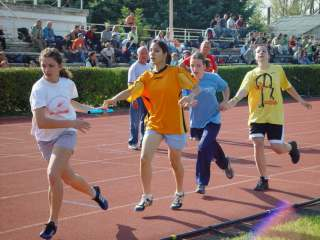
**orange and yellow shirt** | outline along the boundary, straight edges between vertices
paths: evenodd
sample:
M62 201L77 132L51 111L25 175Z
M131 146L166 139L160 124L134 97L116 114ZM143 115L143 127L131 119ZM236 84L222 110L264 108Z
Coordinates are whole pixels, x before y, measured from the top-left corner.
M145 71L134 83L130 88L131 90L131 95L127 101L131 101L141 96L148 111L149 115L147 122L147 129L154 130L161 134L181 134L186 133L187 130L183 108L177 103L181 97L181 93L182 89L192 89L196 83L196 80L187 71L180 67L166 66L166 68L159 72Z

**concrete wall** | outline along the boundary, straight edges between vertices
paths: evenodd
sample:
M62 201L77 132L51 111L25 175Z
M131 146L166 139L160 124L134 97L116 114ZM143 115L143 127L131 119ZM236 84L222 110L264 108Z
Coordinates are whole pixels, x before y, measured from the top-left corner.
M17 28L25 27L29 29L29 33L31 28L35 23L36 20L39 19L43 21L43 27L45 27L47 21L52 21L54 30L56 35L65 35L72 30L74 25L79 24L86 25L89 12L88 10L84 10L71 8L59 8L48 6L16 5L6 4L9 8L9 9L0 4L0 26L4 31L8 38L17 38Z

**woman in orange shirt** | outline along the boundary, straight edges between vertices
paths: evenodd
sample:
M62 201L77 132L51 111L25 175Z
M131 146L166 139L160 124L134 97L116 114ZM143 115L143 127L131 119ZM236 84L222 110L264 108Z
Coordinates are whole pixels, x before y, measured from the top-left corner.
M196 81L187 71L182 68L167 65L170 61L171 57L166 44L162 41L154 40L150 46L149 55L154 67L153 71L146 71L136 80L134 84L127 89L121 92L112 98L104 101L104 106L115 105L118 101L127 99L131 101L141 96L147 108L149 115L145 134L143 140L140 159L140 170L143 193L141 200L135 207L135 211L143 211L146 207L151 205L153 198L151 192L151 187L152 169L151 162L156 150L164 138L168 146L168 154L174 174L176 183L176 190L174 199L171 205L171 209L177 209L181 208L184 194L183 191L183 181L184 171L181 159L181 152L187 141L185 119L183 111L183 106L193 101L193 97L199 92ZM181 89L192 89L193 91L189 96L181 97Z

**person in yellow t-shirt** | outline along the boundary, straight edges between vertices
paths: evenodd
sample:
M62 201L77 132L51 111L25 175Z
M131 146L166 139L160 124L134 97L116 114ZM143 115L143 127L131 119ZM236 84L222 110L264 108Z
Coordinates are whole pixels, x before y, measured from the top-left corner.
M249 115L248 123L250 130L250 138L253 142L254 146L254 155L257 167L260 174L260 178L254 190L259 191L264 191L269 189L268 178L264 150L264 138L266 134L271 146L271 149L278 154L289 153L291 160L294 164L298 163L300 159L300 154L296 141L287 142L289 143L284 142L284 133L283 129L284 119L284 114L282 94L282 90L287 92L298 102L308 109L312 109L312 105L304 100L297 92L287 79L284 71L281 66L269 64L269 55L266 46L261 45L257 47L255 56L258 66L247 73L237 93L234 97L221 107L221 110L226 110L235 106L242 99L248 95Z
M146 71L127 89L121 92L112 98L104 101L104 107L111 105L115 105L118 101L127 99L128 101L132 101L141 96L146 107L149 115L146 126L146 131L143 139L140 160L140 170L143 192L141 200L135 207L135 211L142 211L148 206L152 204L151 184L152 172L151 162L156 150L164 138L168 146L168 154L175 177L176 185L176 190L174 199L171 205L172 210L181 208L184 194L183 191L183 181L184 171L181 159L181 152L187 141L186 131L187 131L183 109L183 107L193 102L193 97L199 93L199 89L196 83L198 81L189 74L185 69L168 65L171 59L167 44L158 40L154 40L150 46L149 55L154 67L152 71ZM191 94L187 96L181 97L182 88L192 90Z

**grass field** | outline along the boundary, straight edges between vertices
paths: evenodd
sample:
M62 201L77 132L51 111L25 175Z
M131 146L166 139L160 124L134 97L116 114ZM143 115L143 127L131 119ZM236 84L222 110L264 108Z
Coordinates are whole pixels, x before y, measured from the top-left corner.
M286 222L266 229L262 229L261 233L257 237L253 234L245 234L242 236L234 238L229 238L229 240L288 240L320 240L320 215L316 214L307 214L303 213L298 215L297 214L297 219Z

